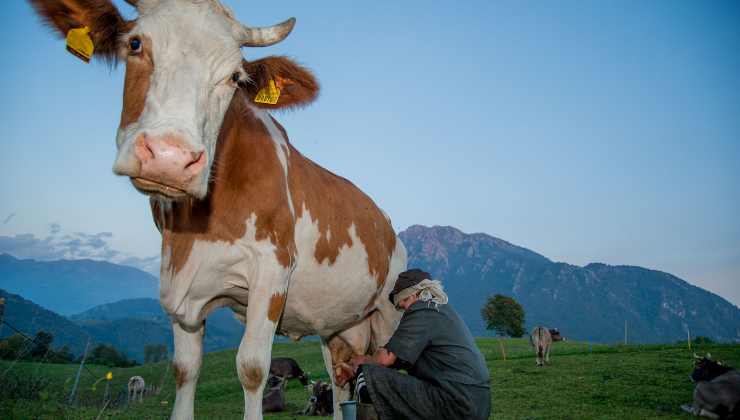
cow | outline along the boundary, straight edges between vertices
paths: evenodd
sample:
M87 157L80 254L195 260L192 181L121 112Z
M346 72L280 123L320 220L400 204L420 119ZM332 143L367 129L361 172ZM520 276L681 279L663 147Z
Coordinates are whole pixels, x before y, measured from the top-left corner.
M246 60L240 47L264 47L283 41L296 25L294 17L271 27L249 27L238 22L231 11L217 0L127 0L137 11L135 20L125 20L111 0L28 0L45 22L63 36L75 28L75 37L87 36L94 46L93 59L125 63L122 111L116 138L117 152L112 172L128 178L138 191L148 196L154 223L161 234L160 303L172 320L176 393L171 418L180 420L193 418L195 389L201 366L206 316L218 307L229 307L247 325L236 356L237 373L245 396L244 419L262 419L262 396L269 369L274 334L278 333L296 340L309 335L320 336L324 364L332 379L335 418L341 418L339 403L349 398L349 386L336 384L337 366L359 354L369 354L389 340L402 315L387 298L399 273L406 269L406 251L387 216L360 188L306 158L289 142L287 133L268 111L305 107L317 97L320 86L311 72L288 58L275 56Z
M134 376L129 379L127 388L128 392L128 403L131 403L132 401L136 402L138 397L138 402L142 402L144 393L146 388L145 382L142 376Z
M544 366L545 363L549 363L549 355L552 342L565 340L557 329L548 329L541 326L537 326L532 331L530 335L530 344L533 346L537 356L536 362L538 366Z
M280 376L270 374L268 378L262 400L262 408L263 412L280 412L285 410L286 406L285 389L286 379Z
M693 395L693 404L680 406L683 410L692 414L717 419L740 419L740 372L719 362L712 360L708 353L706 357L700 358L696 355L695 367L690 377L696 384Z
M311 395L309 396L309 400L303 411L298 414L309 416L325 416L336 412L333 402L332 388L329 384L322 381L311 381L310 389Z
M304 387L305 386L309 385L308 375L302 370L294 359L286 357L280 357L278 358L272 358L269 372L270 374L282 377L286 379L298 379Z

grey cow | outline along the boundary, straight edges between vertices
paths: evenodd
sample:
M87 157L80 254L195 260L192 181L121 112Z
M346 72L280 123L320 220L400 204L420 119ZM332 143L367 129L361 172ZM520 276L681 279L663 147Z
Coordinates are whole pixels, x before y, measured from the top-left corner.
M681 406L684 410L692 414L717 419L740 419L740 372L719 362L712 360L708 354L705 358L697 358L691 378L696 384L693 396L693 404Z
M287 405L286 401L285 392L286 379L280 376L270 374L263 394L262 405L263 412L280 412L285 410Z
M550 348L553 342L558 341L563 341L565 340L557 329L548 329L542 326L537 326L532 331L530 337L530 341L537 355L537 366L542 366L546 363L549 363L549 358Z

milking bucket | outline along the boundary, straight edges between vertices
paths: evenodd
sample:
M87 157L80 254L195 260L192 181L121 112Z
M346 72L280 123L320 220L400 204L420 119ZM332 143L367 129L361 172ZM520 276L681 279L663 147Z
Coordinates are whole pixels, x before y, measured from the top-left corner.
M344 420L357 420L357 402L353 400L349 400L340 403L341 412Z

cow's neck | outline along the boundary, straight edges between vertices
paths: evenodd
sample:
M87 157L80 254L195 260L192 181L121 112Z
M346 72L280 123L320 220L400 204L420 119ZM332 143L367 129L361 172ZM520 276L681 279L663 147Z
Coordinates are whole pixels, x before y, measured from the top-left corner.
M276 247L276 254L279 262L288 267L294 254L293 235L293 215L286 187L286 172L275 142L264 120L271 117L247 105L246 99L241 91L237 91L225 115L219 135L208 194L203 200L190 200L175 202L170 206L162 206L153 199L153 214L163 236L163 252L169 252L169 271L176 275L190 257L194 241L225 241L231 243L253 235L255 240L270 240ZM285 135L281 132L286 154L289 147ZM249 219L253 221L254 232L247 232Z

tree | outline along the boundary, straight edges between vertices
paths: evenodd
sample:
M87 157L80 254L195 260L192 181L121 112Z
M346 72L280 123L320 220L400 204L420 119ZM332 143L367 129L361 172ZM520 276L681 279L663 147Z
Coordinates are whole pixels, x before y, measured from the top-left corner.
M68 345L64 345L62 348L54 352L53 359L54 363L70 363L74 360L74 356L71 351Z
M516 337L521 337L525 334L524 323L525 313L521 305L512 298L504 295L496 294L495 296L489 297L486 303L481 310L482 319L486 322L486 328L490 330L494 330L498 335Z
M162 344L151 344L149 345L145 345L144 352L144 359L145 363L156 363L163 360L167 360L168 352L166 345Z
M90 354L87 359L90 364L98 364L113 367L126 367L135 366L136 362L127 359L124 354L118 351L115 347L102 344L98 344Z
M45 357L50 350L50 346L54 338L52 334L48 332L44 331L38 331L35 336L33 340L33 346L30 352L30 358L35 359L40 359Z
M5 339L0 340L0 358L5 359L14 359L20 356L26 348L26 338L19 334L15 334Z

